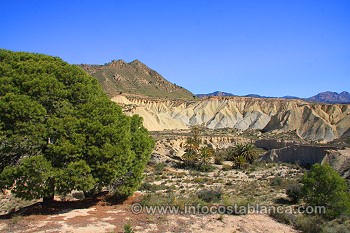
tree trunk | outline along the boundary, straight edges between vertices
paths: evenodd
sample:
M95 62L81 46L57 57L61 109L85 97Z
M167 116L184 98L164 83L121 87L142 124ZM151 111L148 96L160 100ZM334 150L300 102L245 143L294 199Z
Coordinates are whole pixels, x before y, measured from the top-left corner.
M47 196L43 197L43 202L46 203L52 202L54 199L54 193L51 194Z
M54 196L55 182L54 178L49 178L48 185L48 190L44 197L43 198L43 203L48 203L53 201L54 200Z

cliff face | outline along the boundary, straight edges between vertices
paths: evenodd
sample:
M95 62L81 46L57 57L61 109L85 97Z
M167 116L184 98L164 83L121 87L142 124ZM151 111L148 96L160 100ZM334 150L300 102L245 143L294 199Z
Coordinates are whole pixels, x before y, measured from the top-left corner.
M144 123L145 127L152 131L158 131L168 129L186 129L190 126L197 125L202 125L210 129L229 128L236 128L241 130L254 129L258 129L264 132L276 132L280 133L293 131L297 133L301 138L320 141L331 141L342 136L345 133L349 132L350 126L350 105L335 104L335 105L309 103L299 100L246 98L242 97L214 97L203 99L198 101L170 100L156 100L140 98L129 98L119 95L111 99L114 101L123 105L126 112L131 115L138 114L144 118Z
M278 149L273 149L265 154L261 159L262 161L271 162L276 162L295 163L304 166L310 166L316 163L322 163L325 159L328 154L328 150L332 148L328 147L317 146L299 145L294 145Z

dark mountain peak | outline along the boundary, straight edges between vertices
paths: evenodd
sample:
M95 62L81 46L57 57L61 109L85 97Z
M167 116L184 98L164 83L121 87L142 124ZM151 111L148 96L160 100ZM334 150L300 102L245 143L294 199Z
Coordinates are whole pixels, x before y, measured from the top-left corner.
M266 98L266 97L256 94L247 94L249 95L245 95L244 97L248 97L257 98Z
M215 92L207 94L201 94L195 95L200 98L211 96L237 96L235 95L230 93L218 91L215 91Z
M318 94L307 99L309 101L315 102L332 103L350 103L350 94L346 91L344 91L340 93L328 91L324 92L322 92Z

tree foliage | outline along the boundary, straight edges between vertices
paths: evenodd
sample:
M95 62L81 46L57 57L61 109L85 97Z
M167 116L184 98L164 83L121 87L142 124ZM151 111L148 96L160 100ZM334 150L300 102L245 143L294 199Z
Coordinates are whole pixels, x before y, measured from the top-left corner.
M182 158L184 162L185 166L194 168L201 171L209 171L213 169L213 168L210 164L212 159L214 156L215 152L211 145L207 144L201 145L201 141L198 136L199 132L199 129L195 126L192 130L192 135L186 139L185 152Z
M187 137L185 147L185 154L183 155L183 159L185 163L185 165L189 166L193 166L197 163L199 155L200 146L201 142L198 136L199 132L199 129L195 127L191 130L191 136Z
M121 108L109 100L103 92L96 79L89 76L81 69L73 65L68 64L59 58L38 54L0 50L0 187L10 189L18 196L29 199L42 197L51 198L55 192L65 194L74 189L85 191L98 190L104 187L111 186L127 195L131 194L139 185L142 178L142 172L149 159L154 143L147 131L142 125L142 119L137 116L129 117L122 113Z
M258 154L254 145L250 144L238 144L229 152L228 159L228 160L233 161L233 168L236 168L241 169L246 167L247 165L252 164L257 157Z
M308 173L305 174L302 180L303 188L302 187L303 195L304 199L307 205L314 206L326 206L326 212L323 216L329 219L333 219L338 217L342 214L350 214L350 196L348 187L345 180L329 165L314 164Z

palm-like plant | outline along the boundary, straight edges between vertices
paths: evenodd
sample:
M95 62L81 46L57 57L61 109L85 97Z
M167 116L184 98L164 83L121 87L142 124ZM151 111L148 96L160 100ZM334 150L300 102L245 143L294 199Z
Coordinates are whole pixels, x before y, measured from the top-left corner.
M205 145L207 146L201 148L200 151L200 159L199 157L200 163L205 164L209 164L212 158L213 158L214 152L213 148L208 145Z
M246 167L247 165L247 161L245 157L241 155L240 155L236 157L235 157L233 161L233 165L232 167L236 169L241 169Z
M252 144L246 144L245 143L243 152L242 154L245 158L250 164L253 163L256 158L257 154L255 148L256 147Z
M198 158L199 151L200 145L200 141L198 137L198 133L195 129L193 132L193 136L189 137L186 139L185 150L185 154L183 155L183 159L185 163L185 164L190 166L195 164L197 162Z
M189 150L185 150L185 152L183 156L182 155L183 162L184 160L185 165L189 166L193 165L196 161L197 154L195 153L193 152L195 151Z
M253 163L256 158L257 154L255 148L255 146L251 144L238 144L234 149L232 152L231 156L231 160L234 161L236 161L238 157L242 156L246 161L247 162L251 164L252 163ZM242 160L242 158L239 159Z

